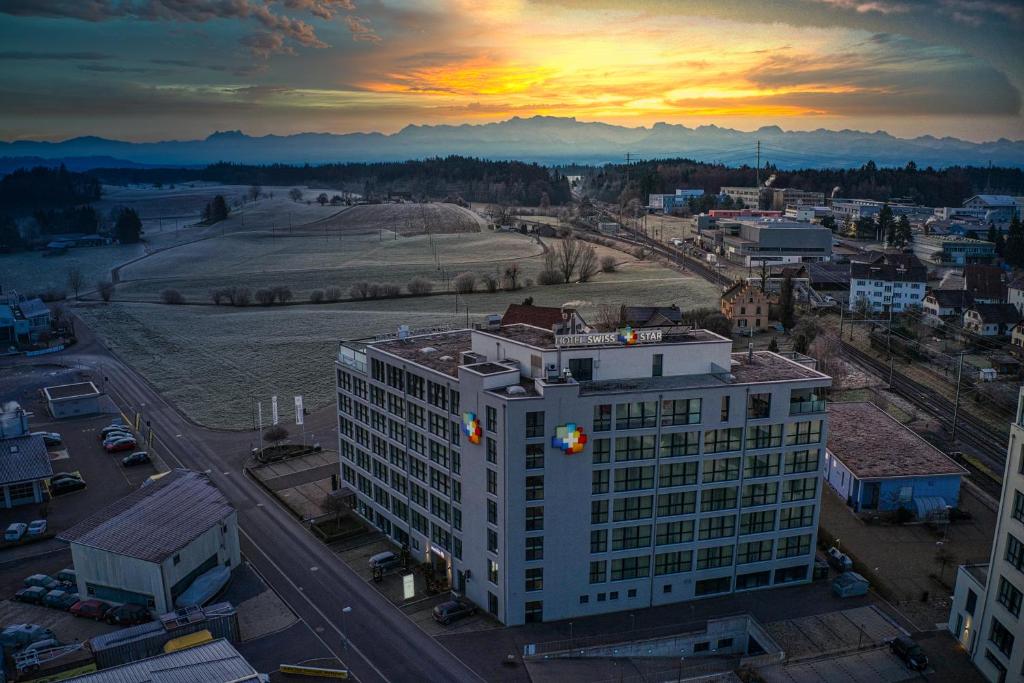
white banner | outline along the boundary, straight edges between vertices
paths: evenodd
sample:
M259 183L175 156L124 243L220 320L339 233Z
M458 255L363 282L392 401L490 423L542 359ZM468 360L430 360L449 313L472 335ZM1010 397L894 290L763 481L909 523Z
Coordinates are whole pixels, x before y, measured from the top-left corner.
M304 412L303 407L303 398L300 394L294 397L295 409L295 415L296 425L303 425L303 416Z
M261 432L263 427L262 408L262 402L257 402L258 412L258 424Z
M272 425L277 425L279 421L278 407L277 396L273 395L271 398L272 422Z

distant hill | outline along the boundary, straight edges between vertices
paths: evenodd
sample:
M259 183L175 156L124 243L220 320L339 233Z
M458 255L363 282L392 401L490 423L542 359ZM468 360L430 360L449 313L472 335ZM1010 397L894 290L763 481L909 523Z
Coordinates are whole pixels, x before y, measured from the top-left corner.
M136 143L93 137L79 137L60 142L18 141L0 143L0 156L51 159L81 159L93 169L98 158L112 157L109 167L140 165L199 165L227 161L246 164L284 164L390 161L452 155L472 156L488 159L511 159L548 164L601 164L621 161L627 151L642 158L683 158L734 165L753 162L756 140L762 142L762 159L781 169L814 168L855 168L872 159L878 166L903 166L912 159L920 168L958 165L1024 167L1024 140L975 143L949 137L897 138L887 133L844 130L785 131L773 125L749 133L712 125L694 128L666 123L634 128L564 118L539 116L478 125L408 126L395 134L367 133L307 133L253 137L239 131L217 132L201 140Z
M49 158L38 156L0 156L0 175L4 175L19 169L29 169L39 167L55 168L63 165L67 170L79 172L100 168L148 168L160 166L160 164L147 164L134 162L109 156L78 156Z

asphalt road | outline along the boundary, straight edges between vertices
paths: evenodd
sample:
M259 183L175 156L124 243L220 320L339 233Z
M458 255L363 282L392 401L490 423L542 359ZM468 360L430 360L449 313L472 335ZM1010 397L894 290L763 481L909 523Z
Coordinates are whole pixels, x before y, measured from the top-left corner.
M138 374L107 351L89 332L80 319L75 322L80 342L69 352L47 357L48 363L78 364L93 371L109 395L122 407L140 409L155 431L155 450L171 466L205 471L238 510L241 548L251 564L336 657L343 661L359 681L469 681L482 679L405 616L316 539L270 495L243 474L242 465L247 457L244 434L209 430L191 423L163 398ZM323 364L326 359L310 359Z

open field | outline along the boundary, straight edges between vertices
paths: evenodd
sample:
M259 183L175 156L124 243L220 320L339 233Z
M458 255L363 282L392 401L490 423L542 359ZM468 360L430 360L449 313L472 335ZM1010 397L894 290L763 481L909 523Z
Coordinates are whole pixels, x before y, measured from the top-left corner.
M486 227L486 221L477 214L458 205L442 203L416 204L401 204L359 205L345 208L333 215L302 227L315 234L344 233L348 234L387 231L404 236L427 234L439 234L477 232Z

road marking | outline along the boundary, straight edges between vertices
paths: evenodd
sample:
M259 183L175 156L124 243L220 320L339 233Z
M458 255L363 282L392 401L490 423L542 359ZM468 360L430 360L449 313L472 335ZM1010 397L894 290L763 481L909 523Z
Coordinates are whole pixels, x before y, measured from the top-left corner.
M300 591L306 601L324 620L348 645L383 681L389 681L388 677L384 675L370 659L363 654L357 646L346 639L344 634L320 608L317 604L304 594L304 592L282 569L254 540L240 525L239 533L244 536L248 541L292 587ZM328 651L335 652L329 646Z

